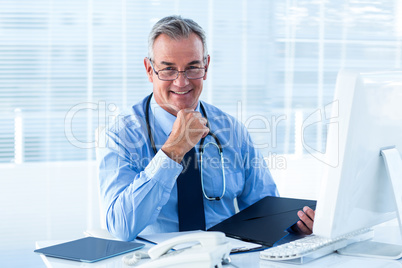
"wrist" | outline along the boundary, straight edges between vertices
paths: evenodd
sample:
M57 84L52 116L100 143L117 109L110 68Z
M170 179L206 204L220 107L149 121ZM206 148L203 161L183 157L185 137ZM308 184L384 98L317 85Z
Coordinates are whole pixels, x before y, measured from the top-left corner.
M169 146L163 145L161 149L167 156L176 162L180 164L185 154L185 152L182 152L181 148L180 148L176 146Z

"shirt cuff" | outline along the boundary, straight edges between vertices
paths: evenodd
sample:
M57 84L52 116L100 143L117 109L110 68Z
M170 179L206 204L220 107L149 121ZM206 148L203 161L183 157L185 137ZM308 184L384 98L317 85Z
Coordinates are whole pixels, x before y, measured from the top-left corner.
M168 189L172 189L177 178L183 170L183 166L176 162L170 158L160 149L155 156L147 166L144 171L147 177L155 179L162 185ZM173 179L167 179L171 177Z

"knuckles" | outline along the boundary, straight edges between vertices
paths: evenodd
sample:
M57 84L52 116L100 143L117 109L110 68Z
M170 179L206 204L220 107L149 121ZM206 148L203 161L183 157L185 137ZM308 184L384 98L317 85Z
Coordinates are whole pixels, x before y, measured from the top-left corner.
M199 128L198 126L199 124L205 126L207 123L207 119L203 117L202 116L200 112L190 110L182 109L184 110L180 110L177 114L177 120L180 120L180 122L186 124L187 127L192 128Z

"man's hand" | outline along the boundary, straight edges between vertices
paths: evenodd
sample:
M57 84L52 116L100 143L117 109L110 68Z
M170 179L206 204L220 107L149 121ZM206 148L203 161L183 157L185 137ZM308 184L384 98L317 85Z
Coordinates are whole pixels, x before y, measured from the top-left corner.
M201 113L193 110L186 109L178 111L176 121L174 122L172 131L169 137L161 149L167 154L170 158L179 163L181 162L185 154L193 148L200 140L202 138L207 136L209 132L209 128L206 126L207 122L206 118L202 117Z
M314 219L315 215L315 211L314 211L310 208L306 206L303 209L303 211L298 211L298 213L297 214L300 219L301 220L297 222L297 226L300 232L304 234L311 234L313 229Z

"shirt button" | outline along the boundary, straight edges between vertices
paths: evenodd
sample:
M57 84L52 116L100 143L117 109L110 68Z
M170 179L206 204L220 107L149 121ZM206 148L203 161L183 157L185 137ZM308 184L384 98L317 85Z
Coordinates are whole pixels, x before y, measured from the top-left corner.
M160 205L158 208L157 206L157 210L161 210L161 209Z

